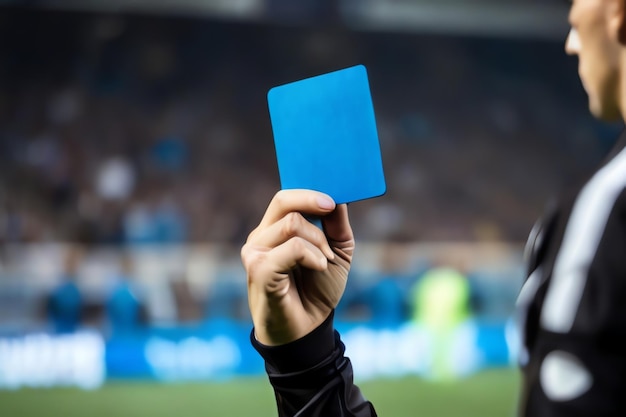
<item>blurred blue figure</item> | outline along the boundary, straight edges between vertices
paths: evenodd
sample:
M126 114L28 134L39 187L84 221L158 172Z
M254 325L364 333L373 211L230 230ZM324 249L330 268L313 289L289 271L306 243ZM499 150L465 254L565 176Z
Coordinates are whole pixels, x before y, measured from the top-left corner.
M153 217L157 229L158 235L157 241L160 243L180 243L185 241L187 237L187 232L186 221L184 215L173 198L169 196L166 196L161 198L154 212Z
M404 292L399 283L400 277L388 274L381 277L369 290L366 297L370 309L371 317L371 324L384 327L391 327L398 326L406 320L407 316L407 311Z
M133 285L133 268L132 261L128 253L124 253L121 258L120 271L113 288L106 302L106 313L111 334L118 335L125 335L133 332L137 330L142 326L143 318L143 306L138 297L136 289Z
M383 327L392 327L397 326L405 322L409 316L409 303L407 297L407 275L404 269L406 265L406 255L399 245L388 242L383 250L380 275L376 281L365 293L364 297L369 309L371 324Z
M81 323L83 304L83 299L79 288L77 284L78 276L78 268L83 257L83 249L78 247L70 247L65 255L64 262L64 270L61 282L52 292L49 297L47 307L48 316L51 322L54 333L71 333L77 331Z
M187 223L184 215L173 196L167 195L161 195L155 188L148 188L144 193L143 200L135 203L127 212L124 219L124 233L126 243L131 245L151 243L180 243L185 241L187 237Z
M143 198L133 203L125 213L123 221L124 237L125 243L132 245L151 243L158 242L160 233L159 225L154 212L152 197L144 195Z
M231 319L240 320L247 319L247 302L239 284L239 277L228 271L219 271L207 297L207 302L205 308L205 316L209 319Z
M188 145L184 139L175 135L170 135L160 139L153 145L150 155L153 163L160 169L166 171L175 172L184 169L188 162L189 154Z

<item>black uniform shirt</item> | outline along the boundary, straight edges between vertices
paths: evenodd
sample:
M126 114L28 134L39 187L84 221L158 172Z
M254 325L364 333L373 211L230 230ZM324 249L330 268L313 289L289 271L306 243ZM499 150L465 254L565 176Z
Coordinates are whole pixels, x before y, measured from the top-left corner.
M599 169L580 187L572 193L565 194L559 203L553 206L532 233L529 242L528 277L518 297L518 313L523 333L523 346L520 356L520 364L523 371L523 389L520 400L520 415L524 417L626 416L626 135L624 135Z

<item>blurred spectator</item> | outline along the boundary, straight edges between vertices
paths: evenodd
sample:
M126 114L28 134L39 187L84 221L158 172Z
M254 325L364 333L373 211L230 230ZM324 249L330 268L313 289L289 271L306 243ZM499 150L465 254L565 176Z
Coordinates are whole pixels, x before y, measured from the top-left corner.
M241 320L249 318L249 314L246 310L247 304L245 293L241 291L240 281L241 277L230 271L219 271L215 280L208 292L204 315L207 319L232 319Z
M169 244L174 243L182 243L186 241L187 237L187 230L186 221L182 212L177 203L172 197L165 195L160 195L154 190L151 189L147 191L144 199L135 201L125 215L124 222L124 233L126 243L132 245L151 243Z
M131 204L124 216L123 224L124 232L124 239L127 244L132 245L151 243L156 243L159 239L159 227L150 200L136 200Z
M370 310L371 318L369 322L375 326L390 327L398 326L406 320L407 316L407 311L405 299L405 294L399 281L404 277L396 275L393 270L380 276L373 285L369 288L365 297Z
M158 226L158 242L163 243L184 243L187 239L187 229L185 217L175 199L169 196L162 196L158 202L155 211L155 221Z
M188 149L185 141L178 137L173 135L169 135L160 139L155 143L151 149L150 156L153 163L157 169L164 171L169 171L175 173L184 170L188 163Z
M177 320L179 323L190 322L197 322L201 321L203 317L201 304L194 295L188 281L182 277L178 279L173 280L170 285L176 306L177 316Z
M452 267L442 266L436 266L423 274L414 285L413 292L413 321L434 330L448 330L458 325L469 318L472 314L470 303L470 285L467 277L459 271Z
M466 357L466 362L460 370L455 357L460 345L464 349L474 346L461 338L472 337L472 329L476 326L470 322L474 313L471 309L470 301L471 297L469 280L466 275L454 267L443 264L438 264L429 269L418 279L413 288L413 323L425 331L430 341L432 361L427 373L431 379L443 381L453 379L462 373L463 369L471 369L472 365Z
M370 317L369 322L375 326L390 327L398 326L409 319L410 300L407 296L410 276L406 270L407 262L405 252L402 245L387 241L383 248L379 274L374 281L366 291L364 296L365 302L369 309Z
M84 249L79 246L70 246L65 254L63 274L61 278L60 283L51 293L48 300L48 315L55 333L71 333L77 331L81 324L82 314L84 305L83 298L78 283L78 270L81 262L84 256Z
M134 275L133 264L131 254L123 252L120 259L120 270L118 275L114 279L114 283L113 288L107 299L105 309L108 323L111 333L116 336L127 335L141 328L145 321L146 316L145 307L142 301L141 292L134 279Z

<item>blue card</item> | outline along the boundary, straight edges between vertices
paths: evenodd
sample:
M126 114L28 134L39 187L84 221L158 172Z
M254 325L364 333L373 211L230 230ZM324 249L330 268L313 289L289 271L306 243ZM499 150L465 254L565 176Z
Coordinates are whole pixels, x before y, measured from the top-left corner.
M386 192L386 186L374 111L366 68L363 64L271 88L268 94L268 103L282 189L304 188L328 193L337 203L347 203L380 196Z

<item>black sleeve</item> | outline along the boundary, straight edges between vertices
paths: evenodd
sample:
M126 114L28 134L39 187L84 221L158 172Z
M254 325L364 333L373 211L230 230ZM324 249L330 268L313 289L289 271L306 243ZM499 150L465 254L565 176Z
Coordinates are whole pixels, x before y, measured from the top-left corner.
M276 396L279 417L377 417L376 413L370 402L365 399L353 381L353 372L350 360L344 356L345 349L338 332L333 329L333 312L327 320L309 335L288 344L279 346L266 346L259 343L254 336L254 330L251 334L252 346L264 357L266 370Z

